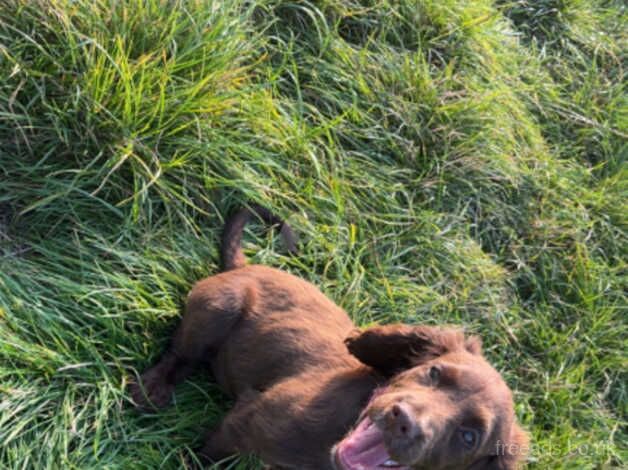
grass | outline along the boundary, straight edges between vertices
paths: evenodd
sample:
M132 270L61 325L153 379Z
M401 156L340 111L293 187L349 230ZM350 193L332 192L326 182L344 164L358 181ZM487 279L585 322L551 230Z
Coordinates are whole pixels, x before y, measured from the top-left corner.
M139 415L129 405L125 383L160 354L179 316L185 294L195 280L217 272L217 242L225 213L247 202L260 202L286 217L300 233L300 256L287 258L272 235L251 228L245 244L251 261L281 267L316 283L360 324L397 321L463 325L483 337L487 354L515 391L518 416L534 437L528 468L583 469L623 468L626 464L626 356L627 100L625 80L628 14L622 1L601 0L441 0L284 2L279 0L227 1L0 0L0 467L10 469L179 468L189 449L199 444L201 431L214 425L230 404L215 386L200 375L178 388L174 406L155 415ZM260 468L253 458L233 463L239 468Z

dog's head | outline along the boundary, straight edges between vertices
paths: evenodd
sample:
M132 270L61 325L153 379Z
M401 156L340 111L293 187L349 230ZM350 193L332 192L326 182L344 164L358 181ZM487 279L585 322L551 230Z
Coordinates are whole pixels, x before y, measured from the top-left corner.
M480 340L475 336L467 337L457 329L420 326L391 325L353 332L346 341L349 351L361 361L389 378L388 384L377 391L360 417L356 426L332 451L332 459L338 470L417 469L509 470L516 468L525 455L528 443L527 435L519 426L515 419L511 392L499 374L483 357Z

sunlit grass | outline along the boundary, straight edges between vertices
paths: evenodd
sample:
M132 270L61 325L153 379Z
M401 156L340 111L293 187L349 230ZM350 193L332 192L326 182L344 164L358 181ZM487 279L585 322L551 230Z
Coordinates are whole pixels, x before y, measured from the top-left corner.
M317 284L360 324L397 321L459 324L483 336L487 355L515 390L518 417L534 435L530 468L598 469L625 466L626 380L626 120L625 65L627 13L622 1L440 0L300 2L264 1L0 1L0 467L5 468L176 468L229 407L228 399L201 374L178 388L174 406L158 414L140 415L129 406L125 381L160 355L176 323L186 293L195 280L216 272L218 235L227 212L247 202L260 202L288 219L300 234L300 255L287 258L272 236L251 228L244 243L251 261L285 268ZM240 468L259 468L253 459L233 464Z

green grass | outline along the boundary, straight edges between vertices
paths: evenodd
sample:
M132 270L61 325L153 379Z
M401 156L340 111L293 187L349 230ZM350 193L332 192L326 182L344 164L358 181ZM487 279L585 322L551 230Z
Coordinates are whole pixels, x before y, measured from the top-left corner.
M463 325L483 337L487 354L515 391L517 414L534 438L529 468L586 469L623 468L626 464L627 378L627 295L628 101L625 82L628 13L623 1L533 0L312 1L0 0L0 469L175 468L229 407L227 399L202 375L177 388L175 405L157 414L141 415L132 410L124 385L161 353L177 321L185 294L195 280L217 272L218 238L225 214L248 201L262 203L288 219L300 234L300 255L287 258L272 234L250 228L245 245L251 261L284 268L317 284L360 324L397 321ZM251 459L235 464L240 468L258 468Z

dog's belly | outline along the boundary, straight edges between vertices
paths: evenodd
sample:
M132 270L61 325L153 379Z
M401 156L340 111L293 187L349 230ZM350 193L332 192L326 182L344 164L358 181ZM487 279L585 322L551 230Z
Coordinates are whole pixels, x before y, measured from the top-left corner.
M357 360L349 354L343 342L354 326L348 315L311 284L287 273L261 266L249 266L241 270L248 277L253 276L256 280L249 305L211 360L212 369L217 382L229 395L236 396L247 390L264 390L281 379L298 374L309 368L328 367L357 364Z

